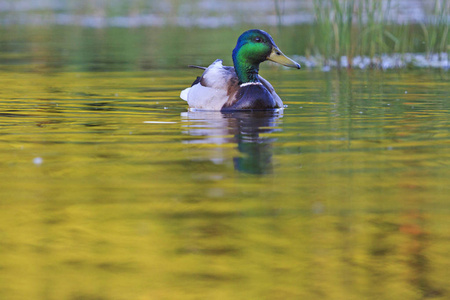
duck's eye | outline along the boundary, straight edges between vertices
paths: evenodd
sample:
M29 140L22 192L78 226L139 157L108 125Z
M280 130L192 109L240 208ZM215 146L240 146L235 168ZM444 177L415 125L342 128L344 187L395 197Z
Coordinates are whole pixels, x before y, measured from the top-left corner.
M259 43L263 41L262 40L260 37L255 37L255 42Z

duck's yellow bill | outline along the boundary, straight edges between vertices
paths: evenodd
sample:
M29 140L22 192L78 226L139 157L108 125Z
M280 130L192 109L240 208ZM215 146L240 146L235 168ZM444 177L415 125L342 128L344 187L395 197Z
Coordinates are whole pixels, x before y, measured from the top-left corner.
M299 69L301 68L300 64L294 61L283 54L277 47L273 47L271 54L266 58L269 60L278 63L285 66Z

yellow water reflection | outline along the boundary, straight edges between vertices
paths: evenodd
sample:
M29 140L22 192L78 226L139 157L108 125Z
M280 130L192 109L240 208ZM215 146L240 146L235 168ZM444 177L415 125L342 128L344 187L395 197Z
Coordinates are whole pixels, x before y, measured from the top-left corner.
M23 71L12 68L0 72L0 299L427 299L448 299L450 212L448 202L449 154L448 99L443 82L434 74L357 73L349 74L310 72L299 74L274 70L268 77L278 89L288 107L284 112L272 115L230 115L191 113L177 95L192 77L192 71L104 72L47 73ZM436 82L433 86L412 84L419 80Z

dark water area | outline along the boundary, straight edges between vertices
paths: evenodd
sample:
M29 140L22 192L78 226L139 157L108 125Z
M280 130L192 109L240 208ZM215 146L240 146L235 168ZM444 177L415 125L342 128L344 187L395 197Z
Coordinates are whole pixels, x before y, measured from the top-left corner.
M264 62L260 74L270 81L287 106L282 112L250 113L191 112L179 97L180 90L190 85L201 70L185 68L190 64L207 65L219 57L229 66L231 51L242 29L195 30L178 28L98 29L59 26L42 28L16 27L1 34L0 61L0 299L447 299L450 295L448 280L450 276L450 209L449 196L450 156L448 71L420 69L382 70L352 70L288 69ZM289 39L290 29L285 33L271 32L278 46L288 55L301 53L302 41Z
M181 69L193 64L208 65L218 57L223 57L224 63L231 65L231 52L235 45L237 38L241 33L250 28L242 27L230 29L209 29L172 27L166 28L149 27L132 29L122 28L102 28L98 29L70 26L31 27L25 26L12 26L14 27L0 29L0 62L4 65L31 64L53 71L69 70L88 71L130 71L154 69ZM279 44L283 44L284 52L288 51L292 54L300 53L305 45L307 27L291 28L278 33L276 29L268 29Z
M127 71L158 69L180 69L192 64L206 66L220 56L226 65L232 65L231 52L235 45L237 37L244 31L255 27L246 25L229 28L219 28L213 29L193 27L188 28L178 27L150 27L126 28L115 27L97 28L74 26L17 26L0 27L0 65L26 65L50 71ZM270 33L283 52L298 60L304 68L328 71L332 68L384 69L430 68L449 71L449 57L447 52L430 52L430 47L423 36L421 25L395 26L386 26L386 31L396 32L403 35L405 30L410 34L403 37L405 48L400 52L396 52L397 44L387 41L384 46L376 45L382 53L371 56L366 53L369 43L349 56L345 53L324 55L335 41L318 38L322 33L309 23L290 27L264 26L258 27ZM433 34L433 28L429 28L429 34Z

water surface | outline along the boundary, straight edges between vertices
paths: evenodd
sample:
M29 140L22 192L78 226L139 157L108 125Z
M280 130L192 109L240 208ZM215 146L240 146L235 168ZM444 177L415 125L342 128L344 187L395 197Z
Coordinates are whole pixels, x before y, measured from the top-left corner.
M64 60L64 51L40 51L42 44L38 42L33 53L14 47L19 60L0 65L0 299L427 299L445 299L449 297L450 260L449 149L449 114L448 73L428 70L327 72L283 69L267 63L260 72L272 83L288 107L281 113L236 113L232 114L189 112L178 93L191 83L199 71L185 68L176 62L165 68L132 67L129 63L110 68L93 57L81 63ZM197 54L188 51L181 59L183 63ZM62 54L58 59L41 53ZM175 58L169 53L159 59Z

